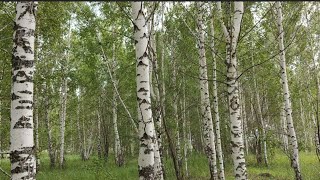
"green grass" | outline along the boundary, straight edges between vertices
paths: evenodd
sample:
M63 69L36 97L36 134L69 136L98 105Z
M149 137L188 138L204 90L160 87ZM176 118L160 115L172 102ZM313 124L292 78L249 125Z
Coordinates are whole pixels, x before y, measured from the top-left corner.
M37 175L37 180L107 180L126 180L137 179L137 159L132 158L127 160L123 167L119 167L115 166L113 157L109 158L108 163L93 156L87 161L83 162L78 155L66 155L66 168L64 169L54 168L56 169L50 169L49 164L49 157L45 154L41 154L41 168ZM294 172L290 166L289 161L285 154L277 150L274 155L269 158L270 167L268 168L264 166L256 164L254 155L250 155L246 157L249 177L252 180L294 180ZM300 159L302 174L305 180L320 180L320 164L314 152L312 153L300 152ZM188 165L191 179L196 180L204 180L208 179L208 172L207 159L202 155L194 153L189 158ZM167 180L175 179L175 175L171 159L165 157ZM231 162L226 162L226 180L233 179L232 168ZM8 159L2 159L0 162L0 167L7 172L10 172L10 165ZM272 175L272 177L263 177L259 175L262 173L268 173ZM0 180L10 179L0 172Z

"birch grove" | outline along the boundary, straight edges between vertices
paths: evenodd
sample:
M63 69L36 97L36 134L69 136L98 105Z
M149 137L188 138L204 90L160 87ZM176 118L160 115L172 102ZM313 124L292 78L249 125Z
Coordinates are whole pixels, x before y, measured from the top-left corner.
M319 2L280 2L242 1L194 2L190 1L176 2L137 1L133 2L78 2L64 1L55 2L39 1L15 2L5 1L0 4L0 179L139 179L143 180L226 179L246 180L251 179L319 179L320 165L320 90L319 66L320 60Z

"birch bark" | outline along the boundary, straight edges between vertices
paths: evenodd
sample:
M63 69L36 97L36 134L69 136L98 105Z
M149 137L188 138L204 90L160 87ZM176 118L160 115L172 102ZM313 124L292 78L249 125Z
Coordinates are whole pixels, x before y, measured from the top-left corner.
M212 38L211 41L210 46L213 59L213 112L215 116L215 120L216 140L217 138L216 146L216 150L219 164L219 168L218 173L220 179L223 180L225 179L224 170L224 166L223 153L221 143L220 121L219 108L218 98L217 91L218 93L217 80L217 68L215 55L216 51L215 52L214 37L214 22L213 13L212 16L210 20L211 38Z
M35 15L38 3L36 2L18 2L16 6L16 15L14 25L13 43L12 62L12 85L11 90L12 94L11 109L10 145L11 173L11 180L24 179L28 179L30 180L35 179L36 171L36 164L33 129L33 91L34 83L33 85L34 62L34 47L35 37L34 35L36 23Z
M286 68L285 50L284 47L284 31L282 23L282 11L281 2L277 1L276 3L277 17L277 24L279 35L279 44L280 58L281 76L283 92L285 105L285 110L287 122L288 135L289 143L289 151L290 155L291 165L294 170L296 179L301 180L302 178L299 161L298 143L293 122L292 114L291 99L290 94L287 77Z
M227 76L227 82L228 100L230 120L231 136L232 156L234 168L234 174L236 179L247 179L247 173L245 160L244 153L243 130L242 128L240 111L241 111L239 99L239 89L238 80L237 61L236 52L238 40L241 24L243 12L243 2L234 2L234 11L233 18L231 24L231 29L227 29L223 21L222 17L221 2L218 2L217 4L219 19L225 38L226 42L226 54Z
M139 175L139 179L143 180L146 179L154 179L155 175L154 172L155 158L154 160L155 152L155 146L156 140L154 123L152 118L151 103L150 91L149 76L149 61L147 47L148 43L146 18L145 14L145 10L143 6L143 2L132 2L132 14L134 30L135 49L136 57L136 68L137 98L138 105L139 123L139 136L140 142L138 164Z
M207 68L204 41L205 43L204 30L203 14L204 10L204 3L200 2L196 2L198 12L197 21L198 32L198 36L197 43L198 41L199 64L199 74L200 84L201 110L201 114L203 125L203 133L205 144L205 151L209 162L209 166L211 179L218 179L217 175L216 156L215 141L215 137L213 127L212 117L210 105L209 90L208 83Z

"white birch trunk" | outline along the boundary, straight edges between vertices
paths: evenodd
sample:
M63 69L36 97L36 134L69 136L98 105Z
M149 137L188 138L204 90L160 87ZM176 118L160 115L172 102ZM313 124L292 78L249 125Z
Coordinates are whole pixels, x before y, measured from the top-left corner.
M243 130L242 128L240 111L241 111L239 99L239 88L237 78L238 78L236 50L241 24L243 12L243 2L234 2L234 13L232 21L232 30L228 31L222 20L221 3L222 2L218 2L217 5L219 18L221 25L227 44L226 62L227 66L227 81L228 101L229 107L231 136L232 156L234 168L234 174L236 179L247 179L247 173L245 160L244 153Z
M215 49L214 40L214 24L213 13L212 16L210 20L211 38L212 38L211 41L210 46L212 54L213 60L213 112L215 116L215 123L216 137L217 141L216 144L216 149L219 165L218 175L220 180L224 180L225 179L224 170L224 166L223 153L221 143L220 123L219 107L218 98L217 91L218 93L217 80L217 70L215 54L216 53Z
M137 93L139 121L139 138L140 142L138 163L139 177L140 180L149 179L154 179L155 175L154 173L155 157L155 146L156 140L154 123L152 118L151 101L150 93L149 74L149 61L147 47L148 43L147 28L146 23L145 10L143 6L143 2L132 2L132 16L134 28L135 49L136 53L136 73Z
M173 105L174 115L174 119L176 126L175 125L176 137L175 135L176 141L176 158L178 167L177 172L180 179L182 176L181 172L182 168L182 164L181 147L181 142L179 126L180 122L179 123L178 106L178 95L177 90L178 92L177 81L177 68L175 54L174 55L175 51L174 49L171 53L173 70L173 74L172 79L174 92L173 93ZM174 46L173 40L172 42L172 46Z
M203 14L204 10L204 3L200 2L196 2L198 13L197 19L198 33L198 42L199 64L199 72L200 72L199 76L200 82L201 112L201 116L203 120L203 134L205 142L205 151L209 162L209 166L211 179L218 179L217 175L216 156L215 141L215 137L213 127L212 117L210 105L209 90L208 83L207 68L204 41L205 43L204 30Z
M50 116L49 111L50 113L49 100L49 96L47 84L45 84L45 86L44 90L47 92L45 98L45 120L47 132L47 136L48 140L47 139L48 145L48 150L50 161L50 168L53 168L55 165L55 154L53 149L52 138L52 134L50 120Z
M65 142L65 128L66 114L67 96L67 80L65 76L63 79L61 91L61 108L60 113L61 111L60 118L60 152L59 165L62 169L64 166L64 160Z
M12 180L25 179L31 180L35 179L36 171L36 165L34 141L33 126L33 87L34 59L34 43L35 39L34 35L36 23L35 15L38 3L36 2L18 2L16 6L16 15L14 27L13 41L12 78L12 84L11 119L10 138L11 178Z
M264 160L265 165L268 166L268 161L267 150L266 137L265 124L265 120L263 119L262 112L262 108L260 102L260 95L258 91L256 80L255 78L254 81L256 96L257 104L258 114L260 122L262 137L263 146Z
M281 120L281 130L282 142L284 150L286 153L288 150L288 140L287 123L285 109L285 104L283 101L281 108L280 116Z
M185 174L185 178L189 178L188 161L188 139L186 125L186 120L187 122L186 115L186 96L185 87L186 81L185 83L185 79L183 76L183 99L181 103L181 108L183 113L182 114L183 124L182 122L183 138L183 143L184 147L183 148L184 156Z
M34 126L35 131L34 129L35 137L35 144L36 150L35 154L37 166L37 173L39 170L40 165L39 152L40 152L39 145L39 126L38 109L38 97L37 93L39 92L35 92L34 99L34 124L35 128Z
M116 52L115 43L113 43L112 52L112 57L113 61L112 70L113 79L114 87L115 87L113 91L113 102L112 111L114 132L115 142L115 148L114 146L115 154L115 162L117 166L121 167L123 164L123 160L121 146L120 138L118 130L117 115L117 110L118 102L117 104L118 99L116 90L118 86L118 81L116 77L116 72L117 66L116 57L115 50Z
M301 180L302 178L299 161L298 143L297 140L293 122L292 113L291 100L286 71L286 62L285 55L284 42L283 44L284 38L284 30L282 24L282 13L281 2L277 1L276 3L277 15L277 24L279 35L279 43L280 57L281 77L283 89L284 100L285 104L285 108L287 123L289 142L291 165L293 167L295 174L295 176L297 180Z
M77 108L77 119L76 123L77 127L78 137L79 146L80 154L82 158L84 157L83 154L84 156L83 145L83 140L82 136L83 137L81 132L80 119L80 97L78 97Z
M114 91L113 96L113 104L112 108L113 124L114 131L115 145L114 149L115 157L115 162L118 167L122 166L122 158L120 138L118 130L117 121L117 95Z
M160 180L164 179L164 165L162 164L163 158L162 148L163 150L162 143L162 111L161 113L162 106L161 97L160 89L161 83L159 77L158 64L157 59L157 55L156 51L157 51L155 39L154 24L154 14L150 14L149 15L151 20L149 20L148 25L149 25L150 33L149 52L151 57L150 62L150 72L149 70L150 75L150 79L151 97L153 94L153 99L154 99L156 103L155 110L155 129L157 140L156 144L155 145L155 179L159 179ZM152 72L154 73L155 77L155 88L152 88ZM148 11L151 13L153 8L155 7L155 3L152 3L150 7L153 7Z
M240 95L241 93L241 99L240 97L241 104L240 102L241 106L242 123L243 133L243 137L245 149L246 155L248 155L249 151L248 145L247 130L247 120L246 107L245 94L243 89L241 85L240 89L241 91Z
M187 121L188 131L188 143L187 141L188 145L188 149L190 152L191 154L193 151L192 138L191 129L190 120ZM190 112L188 108L187 115L189 118L190 116Z

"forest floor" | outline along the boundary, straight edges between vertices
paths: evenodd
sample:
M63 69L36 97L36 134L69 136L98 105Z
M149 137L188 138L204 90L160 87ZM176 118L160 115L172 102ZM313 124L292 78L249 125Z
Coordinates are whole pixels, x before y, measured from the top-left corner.
M41 154L41 168L37 175L37 180L132 180L137 179L137 160L133 158L127 160L123 167L117 167L114 162L114 158L111 156L107 163L103 160L99 160L97 157L93 156L87 161L83 162L78 155L66 155L66 168L62 170L58 168L54 169L49 169L49 159L47 154ZM250 180L294 180L294 174L289 162L288 157L283 153L278 151L269 157L269 168L262 165L257 165L254 155L250 155L246 157L249 177ZM305 180L320 180L320 164L315 154L316 153L300 152L300 159L302 174ZM207 161L205 157L194 152L189 159L188 164L191 180L204 180L208 179L208 172ZM166 163L166 171L167 179L171 180L175 180L174 171L171 159L165 159ZM231 162L226 162L226 179L230 180L234 179L232 175L232 167ZM2 159L0 162L0 167L7 172L10 173L10 165L8 159ZM0 172L0 180L4 180L9 179L9 177Z

